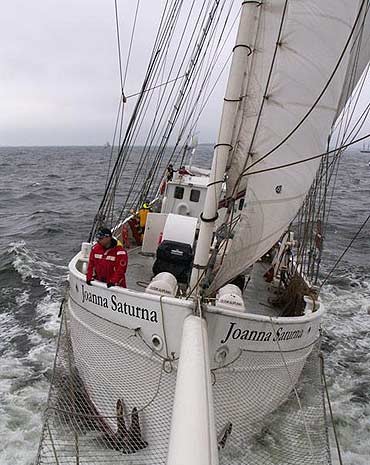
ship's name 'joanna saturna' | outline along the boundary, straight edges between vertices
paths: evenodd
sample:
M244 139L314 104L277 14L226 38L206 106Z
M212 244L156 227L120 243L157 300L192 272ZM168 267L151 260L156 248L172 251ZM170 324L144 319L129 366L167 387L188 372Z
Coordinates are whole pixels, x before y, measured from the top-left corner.
M89 302L104 308L109 308L113 311L143 320L158 323L158 315L156 311L122 302L118 300L116 295L112 294L109 299L88 290L82 284L82 303ZM252 341L253 342L285 341L293 339L300 339L303 335L303 330L286 330L282 327L277 328L275 332L250 330L252 329L239 328L235 322L231 322L224 337L220 342L223 344L230 340Z
M101 296L94 293L85 289L84 285L82 285L82 303L89 302L96 305L100 306L104 308L109 308L113 311L127 315L136 318L152 322L158 323L158 313L154 310L149 310L146 308L128 304L128 303L119 301L116 295L112 294L109 299L106 297Z
M297 339L301 338L303 334L303 330L284 330L284 328L280 327L274 332L264 331L259 331L241 328L239 328L235 322L230 322L230 325L224 338L220 341L222 344L226 343L229 339L238 340L254 341L258 342L281 341L285 341L293 339Z

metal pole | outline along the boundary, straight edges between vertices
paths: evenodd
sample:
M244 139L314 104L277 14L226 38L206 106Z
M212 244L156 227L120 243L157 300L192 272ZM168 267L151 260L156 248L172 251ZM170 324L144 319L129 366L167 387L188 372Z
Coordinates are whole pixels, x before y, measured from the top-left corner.
M262 5L257 1L242 1L240 21L237 35L236 44L233 50L233 55L224 101L218 139L214 149L214 154L209 183L203 212L201 216L201 224L190 283L190 288L195 295L199 293L199 286L208 262L220 196L229 154L232 149L234 126L238 109L242 96L243 84L245 80L246 65L248 57L253 51L250 45L250 38L254 38L256 31L256 8Z

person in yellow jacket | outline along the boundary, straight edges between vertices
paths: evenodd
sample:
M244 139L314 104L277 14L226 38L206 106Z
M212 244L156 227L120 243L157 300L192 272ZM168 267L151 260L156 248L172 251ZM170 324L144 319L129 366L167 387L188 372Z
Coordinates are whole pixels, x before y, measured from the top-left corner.
M139 216L140 227L141 237L143 238L145 230L146 223L148 214L150 211L150 206L148 202L144 202L138 212Z

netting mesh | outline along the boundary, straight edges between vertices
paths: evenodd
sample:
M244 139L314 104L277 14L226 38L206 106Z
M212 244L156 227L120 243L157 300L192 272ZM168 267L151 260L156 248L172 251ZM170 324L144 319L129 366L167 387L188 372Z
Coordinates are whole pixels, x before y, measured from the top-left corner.
M38 456L35 464L128 464L133 465L166 464L166 458L176 380L176 362L165 362L147 346L137 330L126 329L90 314L80 308L63 315L53 375ZM319 343L313 346L302 373L301 370L306 358L304 352L284 355L274 353L260 354L244 351L230 365L212 370L215 413L219 444L220 464L277 465L330 464L319 360ZM286 386L282 380L294 382L299 378L297 386L286 401ZM93 335L89 329L91 323L96 330Z
M250 353L245 351L238 361L239 371L237 366L225 374L216 374L216 383L214 387L214 400L216 407L217 431L221 430L225 420L232 424L232 432L220 456L220 464L291 465L309 464L328 465L330 461L319 358L319 344L316 343L301 373L299 363L289 362L288 354L284 354L285 364L280 354L253 354L253 363L249 361ZM286 388L281 380L284 373L286 379L299 380L286 401ZM259 398L266 401L257 404L250 392L256 392L257 385L259 389ZM278 408L272 411L271 398L281 403ZM244 402L240 406L240 399L244 397ZM275 366L271 363L275 357Z

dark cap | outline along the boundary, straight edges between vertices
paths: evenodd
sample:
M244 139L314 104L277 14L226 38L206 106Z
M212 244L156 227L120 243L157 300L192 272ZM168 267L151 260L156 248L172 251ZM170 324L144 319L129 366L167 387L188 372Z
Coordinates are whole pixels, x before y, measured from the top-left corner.
M112 237L112 233L110 229L106 228L103 228L99 230L96 235L97 240L101 239L105 237Z

